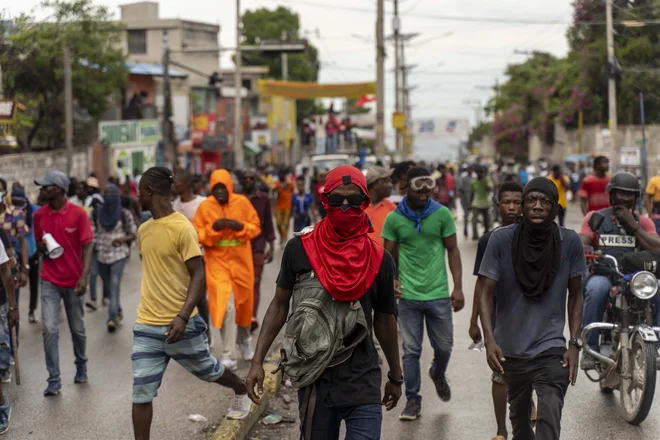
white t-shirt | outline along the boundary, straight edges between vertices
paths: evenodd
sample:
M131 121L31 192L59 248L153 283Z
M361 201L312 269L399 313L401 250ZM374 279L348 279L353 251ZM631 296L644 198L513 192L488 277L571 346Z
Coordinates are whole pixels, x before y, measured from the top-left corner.
M175 211L185 216L191 223L197 210L200 205L206 198L202 196L198 195L189 202L182 202L179 196L173 203L173 207Z
M9 260L9 259L4 246L2 242L0 240L0 265L7 263Z

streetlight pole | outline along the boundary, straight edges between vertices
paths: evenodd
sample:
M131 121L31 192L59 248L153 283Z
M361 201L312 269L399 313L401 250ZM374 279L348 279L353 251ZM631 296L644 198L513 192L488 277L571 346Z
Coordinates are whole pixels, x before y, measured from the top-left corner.
M164 154L167 161L173 169L176 167L176 154L175 150L176 146L171 146L171 127L170 123L171 117L171 109L170 105L171 99L171 88L169 72L170 54L168 36L168 30L163 30L163 45L164 49L163 54L163 94L164 98L163 109L163 122L162 141Z
M240 0L236 0L236 41L234 86L235 90L234 113L233 139L234 161L235 169L242 169L244 164L243 138L242 123L242 102L241 98L242 84L242 74L241 45L241 25Z
M392 24L394 34L395 64L394 70L395 82L395 112L400 112L400 71L399 48L399 38L400 26L398 0L394 0L394 16ZM400 131L397 127L395 131L396 145L396 151L401 152L401 138Z
M377 70L376 75L377 79L376 92L376 134L375 153L378 157L385 155L384 130L384 110L385 106L384 99L384 61L385 56L384 39L384 0L377 0L376 44L376 58Z
M616 65L614 50L613 20L612 13L612 0L606 0L606 32L607 36L608 82L608 101L609 125L611 141L612 161L618 165L618 156L619 152L617 142L616 144L617 122L616 87L615 77Z
M64 60L64 76L65 123L65 143L67 151L67 175L71 175L73 164L73 103L71 53L69 48L65 47L63 52Z

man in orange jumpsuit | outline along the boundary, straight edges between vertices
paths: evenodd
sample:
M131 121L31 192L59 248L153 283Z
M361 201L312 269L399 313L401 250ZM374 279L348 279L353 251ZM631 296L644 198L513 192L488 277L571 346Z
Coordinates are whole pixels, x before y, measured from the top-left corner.
M254 272L250 240L259 235L261 231L259 217L248 198L233 192L233 183L229 172L222 168L213 172L210 179L211 195L199 206L193 219L193 225L197 231L200 244L204 247L204 257L206 265L206 278L208 294L209 310L213 326L220 329L223 342L222 362L227 368L236 369L237 365L234 354L234 344L237 344L244 360L251 360L253 353L250 334L253 310Z

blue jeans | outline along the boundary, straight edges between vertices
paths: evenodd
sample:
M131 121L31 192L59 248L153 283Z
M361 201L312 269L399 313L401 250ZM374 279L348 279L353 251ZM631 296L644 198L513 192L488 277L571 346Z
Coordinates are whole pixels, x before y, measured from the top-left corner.
M420 359L424 334L424 322L426 318L426 325L431 345L434 351L434 359L431 367L433 376L440 377L445 375L453 347L453 322L451 300L448 298L428 301L420 301L400 299L398 307L398 313L403 345L403 368L406 396L407 400L421 400L420 391L421 378L420 367Z
M96 282L99 275L97 252L96 250L93 250L92 255L90 282L89 281L90 297L92 302L96 302L97 298Z
M10 360L12 356L10 345L10 331L8 325L8 314L9 308L8 301L0 305L0 370L7 370L10 366Z
M334 134L328 134L326 138L326 154L332 154L337 152L337 148L338 134L336 133Z
M612 284L607 277L599 275L592 275L587 272L585 278L583 318L583 326L596 322L602 322L606 307L606 302L612 288ZM589 334L586 342L591 349L598 351L599 334L599 330L592 330ZM660 295L657 294L653 300L655 305L654 322L654 326L660 326Z
M64 307L71 333L76 365L83 365L87 364L86 349L86 337L84 321L84 296L76 296L73 288L61 288L49 282L41 280L41 296L43 335L46 364L49 375L49 382L61 382L59 363L59 306L61 299L64 303Z
M301 420L302 439L307 440L338 440L340 435L340 427L343 419L346 426L346 440L380 440L382 420L382 404L367 404L345 407L328 407L324 405L318 393L316 393L316 403L313 409L311 435L309 439L305 437L307 430L305 421ZM305 388L298 390L299 411L302 411Z
M117 316L123 316L123 312L120 303L120 287L126 261L126 259L122 259L110 264L106 264L98 262L98 270L103 282L103 296L110 298L109 313L109 321L117 322Z

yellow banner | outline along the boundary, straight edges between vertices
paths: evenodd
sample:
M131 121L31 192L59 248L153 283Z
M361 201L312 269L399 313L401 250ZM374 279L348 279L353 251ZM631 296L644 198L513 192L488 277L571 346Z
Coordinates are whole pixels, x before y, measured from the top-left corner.
M262 96L281 96L290 98L301 99L331 98L335 97L356 98L366 95L375 94L376 90L376 82L337 84L322 84L307 82L274 81L270 80L259 80L258 85Z

